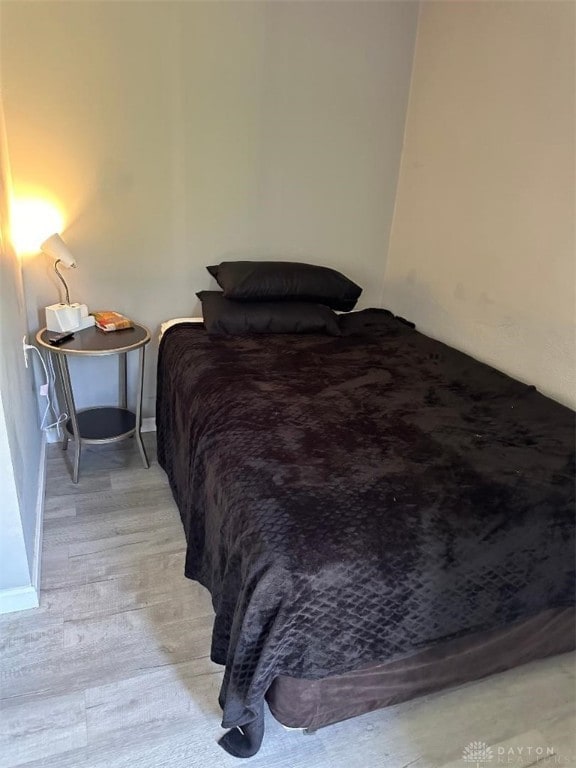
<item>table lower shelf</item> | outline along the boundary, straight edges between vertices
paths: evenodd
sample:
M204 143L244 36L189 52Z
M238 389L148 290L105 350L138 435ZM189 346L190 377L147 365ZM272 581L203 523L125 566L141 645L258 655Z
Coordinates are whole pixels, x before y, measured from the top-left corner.
M79 410L76 415L81 441L88 443L104 443L122 440L135 434L136 428L136 415L124 407L104 407L95 407ZM69 438L73 439L72 420L68 419L65 426Z

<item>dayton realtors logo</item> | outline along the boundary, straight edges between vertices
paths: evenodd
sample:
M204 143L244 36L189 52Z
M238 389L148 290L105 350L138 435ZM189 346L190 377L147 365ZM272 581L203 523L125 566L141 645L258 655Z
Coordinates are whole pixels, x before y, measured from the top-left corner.
M463 749L462 760L474 768L485 768L490 765L514 765L531 766L547 758L552 758L555 765L564 765L573 762L573 758L557 754L552 746L524 746L516 747L499 745L492 748L482 741L472 741Z
M494 757L494 753L492 749L483 742L475 741L468 744L463 751L463 760L468 763L473 765L478 768L493 761Z

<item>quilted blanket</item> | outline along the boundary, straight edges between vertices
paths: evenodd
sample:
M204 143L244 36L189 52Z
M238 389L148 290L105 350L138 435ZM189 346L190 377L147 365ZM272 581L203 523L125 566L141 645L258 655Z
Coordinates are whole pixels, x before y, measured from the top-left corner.
M211 657L226 668L220 696L224 727L231 729L221 743L231 753L246 757L258 751L263 735L264 693L278 674L315 679L403 656L464 634L506 626L547 609L574 604L574 413L529 387L419 332L384 310L368 310L341 317L342 337L311 335L262 335L210 338L200 325L176 325L165 333L159 352L157 410L158 458L168 476L187 540L185 575L209 588L215 612Z

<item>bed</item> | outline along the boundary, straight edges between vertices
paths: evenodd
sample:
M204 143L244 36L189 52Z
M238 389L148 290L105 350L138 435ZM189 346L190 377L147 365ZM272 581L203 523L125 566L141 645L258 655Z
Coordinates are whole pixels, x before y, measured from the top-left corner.
M265 699L276 717L287 726L311 729L449 685L453 685L574 647L574 413L529 387L425 335L385 310L366 310L339 316L342 335L282 334L210 337L199 322L181 322L166 328L160 343L156 417L159 461L167 474L181 516L187 543L185 575L209 588L215 612L211 658L226 668L220 697L227 752L244 757L257 753L263 737Z

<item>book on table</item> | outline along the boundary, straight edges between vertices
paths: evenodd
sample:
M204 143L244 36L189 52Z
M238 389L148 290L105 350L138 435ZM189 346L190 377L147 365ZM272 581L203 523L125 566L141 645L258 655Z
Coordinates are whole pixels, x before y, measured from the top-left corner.
M106 332L116 331L128 328L132 328L134 325L133 321L127 317L115 311L100 311L91 313L95 316L95 323L98 328Z

